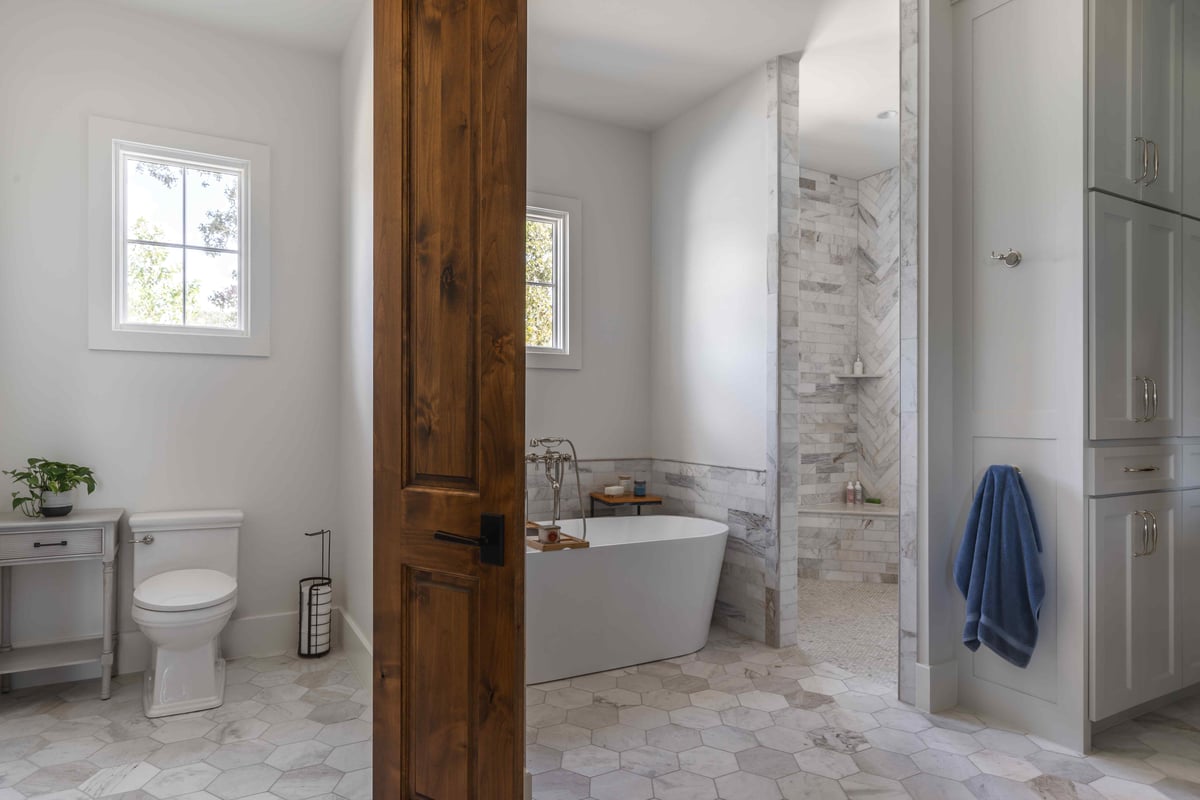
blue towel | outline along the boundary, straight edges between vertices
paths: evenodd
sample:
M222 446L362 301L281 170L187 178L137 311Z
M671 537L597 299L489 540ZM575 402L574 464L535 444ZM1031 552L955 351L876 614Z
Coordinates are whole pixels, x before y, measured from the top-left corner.
M1038 639L1038 618L1046 590L1040 560L1041 547L1040 536L1031 501L1019 472L1012 466L990 466L978 487L954 567L955 582L966 600L966 619L962 642L974 652L982 643L1008 661L1022 668L1028 665Z

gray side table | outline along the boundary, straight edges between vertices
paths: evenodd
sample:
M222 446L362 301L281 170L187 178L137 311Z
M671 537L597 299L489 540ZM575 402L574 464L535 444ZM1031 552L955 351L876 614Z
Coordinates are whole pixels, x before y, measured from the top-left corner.
M62 518L28 518L19 513L0 513L0 691L9 692L11 673L94 662L101 663L101 700L110 698L117 622L115 561L119 547L118 528L124 509L79 509ZM12 567L23 565L78 561L99 560L103 568L102 634L98 637L41 643L29 646L13 647L11 640Z

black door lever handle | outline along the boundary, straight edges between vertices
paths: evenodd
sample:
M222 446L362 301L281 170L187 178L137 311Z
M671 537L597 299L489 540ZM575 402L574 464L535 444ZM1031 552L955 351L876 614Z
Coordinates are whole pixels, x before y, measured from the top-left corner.
M498 566L504 566L504 514L481 514L480 535L478 539L438 530L434 534L435 539L450 543L480 548L480 563Z

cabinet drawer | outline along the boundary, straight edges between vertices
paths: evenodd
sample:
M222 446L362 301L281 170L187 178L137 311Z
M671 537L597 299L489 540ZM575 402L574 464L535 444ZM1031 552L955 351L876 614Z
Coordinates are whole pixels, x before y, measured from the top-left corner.
M1089 452L1089 494L1096 496L1174 489L1181 484L1181 473L1179 451L1174 445L1103 448L1092 448ZM1197 457L1197 467L1200 468L1200 457ZM1200 456L1199 446L1196 453Z
M33 533L0 534L0 561L24 559L40 559L69 556L101 554L103 546L102 528L88 528L86 529L55 530Z

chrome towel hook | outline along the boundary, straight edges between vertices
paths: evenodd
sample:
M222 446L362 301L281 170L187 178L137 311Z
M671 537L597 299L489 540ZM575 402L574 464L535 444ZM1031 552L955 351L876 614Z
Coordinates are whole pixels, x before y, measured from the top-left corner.
M1010 248L1006 253L999 253L992 251L990 258L993 260L1002 261L1010 268L1014 268L1020 264L1023 257L1021 252Z

